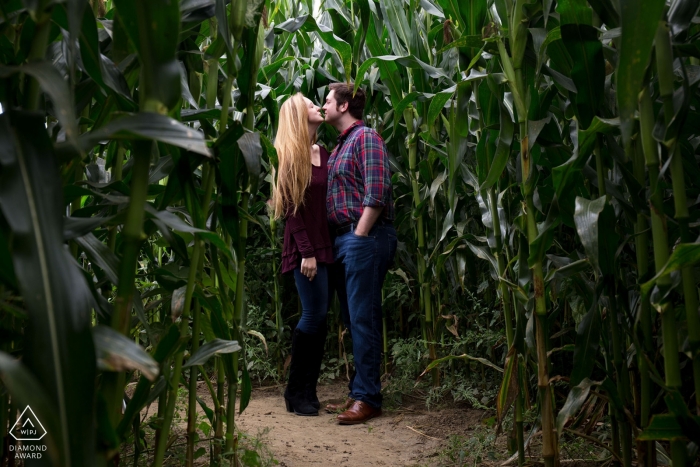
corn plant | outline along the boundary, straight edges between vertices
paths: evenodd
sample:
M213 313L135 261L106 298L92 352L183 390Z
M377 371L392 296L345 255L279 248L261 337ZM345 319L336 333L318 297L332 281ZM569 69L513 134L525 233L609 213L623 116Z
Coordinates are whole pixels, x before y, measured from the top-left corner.
M697 1L619 0L416 0L296 2L285 0L210 0L196 1L9 1L0 6L0 144L0 380L0 416L6 440L20 410L29 404L46 427L47 465L93 465L116 461L131 442L135 463L144 456L139 413L156 399L152 465L164 465L172 442L180 387L187 393L186 465L207 452L212 466L238 462L235 416L247 406L253 387L242 347L247 335L276 340L280 350L296 317L285 312L285 290L275 261L269 287L275 335L265 336L248 326L248 283L252 245L266 244L272 258L279 254L282 226L269 218L265 206L275 180L274 140L280 102L298 90L320 104L331 82L353 82L367 91L366 122L380 132L390 150L400 247L394 272L414 292L399 309L385 310L384 349L390 336L414 336L426 342L433 384L440 384L445 361L452 376L460 360L503 371L496 403L498 430L514 410L508 445L515 463L526 465L529 442L541 433L541 459L546 466L559 465L562 438L575 435L599 446L616 465L655 465L657 458L684 467L696 458L700 377L698 293L698 92ZM492 318L503 338L489 353L470 347L460 356L440 350L473 323L455 322L453 310L467 307L475 293L498 309ZM212 439L199 440L197 407L204 409ZM336 130L323 126L318 141L332 149ZM212 408L197 398L198 381L204 382L214 404ZM595 436L604 414L609 415L605 442ZM537 420L528 424L525 413L532 406ZM285 354L274 355L279 370Z

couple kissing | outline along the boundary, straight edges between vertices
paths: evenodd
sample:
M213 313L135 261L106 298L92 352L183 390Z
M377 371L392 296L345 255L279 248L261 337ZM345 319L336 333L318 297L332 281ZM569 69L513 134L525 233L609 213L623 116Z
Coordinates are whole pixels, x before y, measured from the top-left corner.
M350 381L348 397L343 404L325 406L328 412L337 413L338 424L358 424L380 415L382 402L380 374L382 343L382 284L396 253L397 239L393 225L394 211L388 153L385 143L378 133L364 124L365 93L360 89L353 95L353 83L332 83L323 108L325 119L319 107L300 93L293 95L281 106L279 127L275 142L279 163L272 201L274 217L286 219L281 272L293 274L302 305L302 315L292 335L292 355L288 382L284 395L287 410L301 416L317 416L320 406L316 390L327 332L326 317L333 292L338 295L344 325L352 337L355 371ZM316 144L316 132L323 122L339 130L337 145L331 153Z

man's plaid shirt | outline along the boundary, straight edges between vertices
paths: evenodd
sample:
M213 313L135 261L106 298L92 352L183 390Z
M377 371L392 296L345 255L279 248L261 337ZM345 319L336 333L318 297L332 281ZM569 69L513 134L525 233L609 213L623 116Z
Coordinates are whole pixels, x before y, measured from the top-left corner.
M384 207L381 219L388 221L394 221L394 210L388 152L384 141L376 131L364 125L363 121L358 121L339 135L336 148L332 152L328 161L328 180L327 207L329 223L333 226L339 226L359 221L365 206L374 207Z

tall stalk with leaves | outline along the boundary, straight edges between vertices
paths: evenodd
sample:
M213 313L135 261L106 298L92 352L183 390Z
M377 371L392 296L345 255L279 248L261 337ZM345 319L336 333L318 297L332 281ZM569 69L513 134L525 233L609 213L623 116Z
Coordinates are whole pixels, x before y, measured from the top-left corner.
M284 304L289 294L273 265L266 298L250 297L258 233L271 253L278 251L280 230L265 211L276 159L273 146L279 102L298 91L321 104L332 81L353 81L367 91L366 122L382 133L390 152L400 243L394 274L416 293L403 299L403 309L386 309L384 339L412 336L424 340L433 384L444 383L442 362L450 361L449 373L481 363L504 371L495 402L499 429L509 423L508 410L514 409L510 448L512 461L524 466L531 441L541 434L540 461L554 467L565 453L560 442L573 436L598 445L615 464L653 466L657 459L680 467L696 456L700 378L698 292L700 170L698 166L698 10L696 1L584 0L447 0L294 2L290 0L101 1L11 2L0 7L0 213L0 329L5 337L0 345L0 416L7 444L18 410L29 404L47 428L48 465L81 465L111 462L132 443L135 463L145 455L139 413L157 399L152 465L164 465L172 443L182 389L187 393L186 465L208 451L210 465L236 464L239 455L235 419L251 399L251 376L243 347L248 336L269 338L248 325L249 303L269 302L281 369L288 324L295 319ZM487 324L502 336L491 349L465 348L460 356L442 350L476 326L470 314L459 322L456 311L473 306L475 294L495 309ZM324 126L319 142L332 149L337 132ZM198 382L204 383L214 405L208 408L197 395ZM211 427L211 440L200 440L202 423ZM529 424L525 415L529 406L538 414Z

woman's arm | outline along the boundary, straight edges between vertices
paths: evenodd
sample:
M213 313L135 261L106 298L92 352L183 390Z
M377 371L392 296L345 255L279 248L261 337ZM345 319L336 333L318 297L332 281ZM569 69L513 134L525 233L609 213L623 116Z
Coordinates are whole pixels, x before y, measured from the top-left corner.
M309 239L304 221L301 215L301 211L299 208L294 215L290 209L287 219L287 225L293 237L299 251L302 257L301 272L312 280L315 276L317 271L317 267L314 248Z

